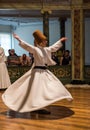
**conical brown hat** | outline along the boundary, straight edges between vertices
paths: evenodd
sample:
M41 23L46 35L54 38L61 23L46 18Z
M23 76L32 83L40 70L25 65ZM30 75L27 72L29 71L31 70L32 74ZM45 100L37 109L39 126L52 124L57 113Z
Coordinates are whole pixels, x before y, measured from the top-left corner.
M36 30L33 34L34 37L37 42L40 43L44 40L47 40L46 36L39 30Z

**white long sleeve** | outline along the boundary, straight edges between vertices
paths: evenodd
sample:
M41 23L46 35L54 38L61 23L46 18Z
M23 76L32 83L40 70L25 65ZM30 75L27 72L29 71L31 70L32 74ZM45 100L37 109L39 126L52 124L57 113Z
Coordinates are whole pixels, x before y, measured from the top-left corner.
M57 41L57 42L47 48L52 52L55 52L62 47L62 44L60 40Z

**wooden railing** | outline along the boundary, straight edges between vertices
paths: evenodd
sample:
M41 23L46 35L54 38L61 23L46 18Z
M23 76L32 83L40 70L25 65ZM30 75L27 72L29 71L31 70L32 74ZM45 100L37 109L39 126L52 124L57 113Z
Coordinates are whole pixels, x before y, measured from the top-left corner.
M68 66L50 66L48 69L53 73L54 73L55 76L62 81L63 84L70 83L71 83L72 79L72 70L70 65L66 65ZM8 66L8 69L10 77L12 83L15 81L27 72L31 67L27 66L23 67L19 66L20 67L12 66ZM90 82L90 66L85 66L84 69L84 81L88 82L86 83Z

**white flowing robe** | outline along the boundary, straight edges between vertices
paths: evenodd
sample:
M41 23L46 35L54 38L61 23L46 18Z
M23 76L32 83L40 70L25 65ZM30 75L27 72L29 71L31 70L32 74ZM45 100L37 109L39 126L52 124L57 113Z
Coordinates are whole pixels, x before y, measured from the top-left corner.
M6 57L4 51L4 50L1 46L0 49L0 89L3 89L8 88L11 84L8 72L7 67L5 61L6 61Z
M15 111L22 112L28 112L37 110L42 108L62 99L65 99L72 100L72 96L71 95L56 76L47 69L34 69L33 67L36 66L45 66L46 63L48 66L57 64L51 59L51 54L52 52L56 52L62 45L62 44L59 39L56 43L49 47L45 47L43 48L39 46L35 47L23 41L20 42L19 45L26 50L32 53L33 53L34 59L34 64L32 68L27 72L20 78L16 81L6 90L2 96L2 98L5 104L11 109Z

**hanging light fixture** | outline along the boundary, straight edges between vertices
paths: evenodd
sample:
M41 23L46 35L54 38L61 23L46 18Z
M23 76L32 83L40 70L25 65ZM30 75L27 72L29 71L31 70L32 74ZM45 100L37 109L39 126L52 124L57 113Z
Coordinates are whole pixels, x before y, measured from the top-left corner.
M41 14L45 14L43 13L48 12L48 14L51 14L53 12L51 10L45 7L44 6L45 3L44 0L41 0Z

